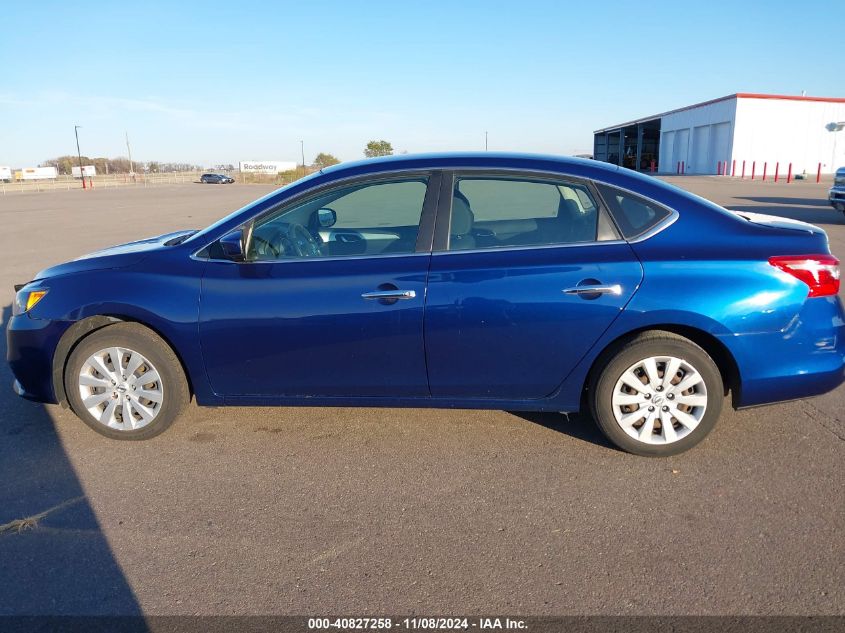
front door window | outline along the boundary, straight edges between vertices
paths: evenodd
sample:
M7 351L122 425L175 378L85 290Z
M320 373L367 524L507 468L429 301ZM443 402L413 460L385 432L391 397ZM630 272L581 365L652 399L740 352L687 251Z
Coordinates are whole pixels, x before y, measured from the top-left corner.
M252 261L266 261L308 258L410 254L415 252L420 222L427 185L427 178L415 178L354 185L333 190L292 207L288 207L257 221L251 231L248 240L247 258Z

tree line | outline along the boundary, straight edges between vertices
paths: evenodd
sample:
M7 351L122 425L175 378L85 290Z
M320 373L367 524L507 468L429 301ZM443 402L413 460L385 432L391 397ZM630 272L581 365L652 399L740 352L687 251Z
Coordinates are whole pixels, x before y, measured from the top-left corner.
M131 164L128 158L122 156L114 158L98 157L94 158L82 155L81 162L83 166L94 165L97 174L129 174L133 169L137 172L165 172L198 171L204 170L203 166L188 163L151 161L147 162L135 162ZM80 158L75 155L64 155L41 162L40 167L55 166L60 175L71 175L73 167L79 166ZM374 157L392 155L394 151L390 142L383 140L372 140L367 143L364 152L365 157L369 158ZM342 162L331 153L319 152L313 161L312 168L320 169ZM230 164L225 166L217 164L216 169L234 170L234 166Z
M151 161L147 162L132 161L131 165L129 159L125 157L108 158L104 157L91 157L83 155L81 161L83 166L93 165L98 174L130 174L134 166L135 172L150 172L154 173L163 172L195 171L202 170L201 166L188 163ZM38 166L42 167L55 166L60 175L71 175L73 167L79 167L80 157L76 155L64 155L44 161Z

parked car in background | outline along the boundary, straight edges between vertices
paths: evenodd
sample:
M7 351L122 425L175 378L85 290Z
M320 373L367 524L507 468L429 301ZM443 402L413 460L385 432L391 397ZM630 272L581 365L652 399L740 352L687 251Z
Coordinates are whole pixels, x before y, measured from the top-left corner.
M19 396L69 406L88 426L113 439L147 439L167 429L193 396L200 405L274 405L428 407L584 412L592 416L609 439L624 450L648 456L672 455L696 445L714 428L728 392L734 408L823 394L844 382L845 316L839 297L839 265L821 228L795 221L727 210L656 179L601 162L553 157L485 153L389 157L333 166L290 184L206 228L139 240L44 270L18 288L8 329L8 357Z
M201 175L200 183L215 184L227 184L234 183L234 179L224 174L210 173Z
M841 167L836 172L834 178L834 184L829 191L829 203L837 210L845 213L845 167Z

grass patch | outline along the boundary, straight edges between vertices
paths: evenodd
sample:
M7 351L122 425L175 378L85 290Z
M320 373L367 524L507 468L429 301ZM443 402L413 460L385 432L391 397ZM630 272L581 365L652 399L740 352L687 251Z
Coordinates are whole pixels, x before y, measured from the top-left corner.
M31 516L13 520L7 523L0 525L0 536L10 533L20 533L29 530L33 530L37 528L40 521L45 518L50 514L65 508L82 500L85 496L80 496L65 501L42 512Z

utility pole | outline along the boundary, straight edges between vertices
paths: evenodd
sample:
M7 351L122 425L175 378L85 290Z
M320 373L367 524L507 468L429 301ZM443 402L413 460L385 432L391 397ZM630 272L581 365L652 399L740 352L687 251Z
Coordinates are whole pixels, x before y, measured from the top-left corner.
M302 160L303 172L305 171L305 167L304 148L304 140L300 140L301 146L301 154Z
M488 150L488 133L489 132L485 131L485 152L489 151Z
M125 131L125 136L128 155L129 160L130 164L130 175L134 180L134 165L132 159L131 153L131 149L128 136L128 131Z
M86 189L85 177L82 164L81 157L81 153L79 144L78 133L78 129L83 126L74 125L77 148L78 152L78 159L79 163L80 173L82 184L83 189Z

